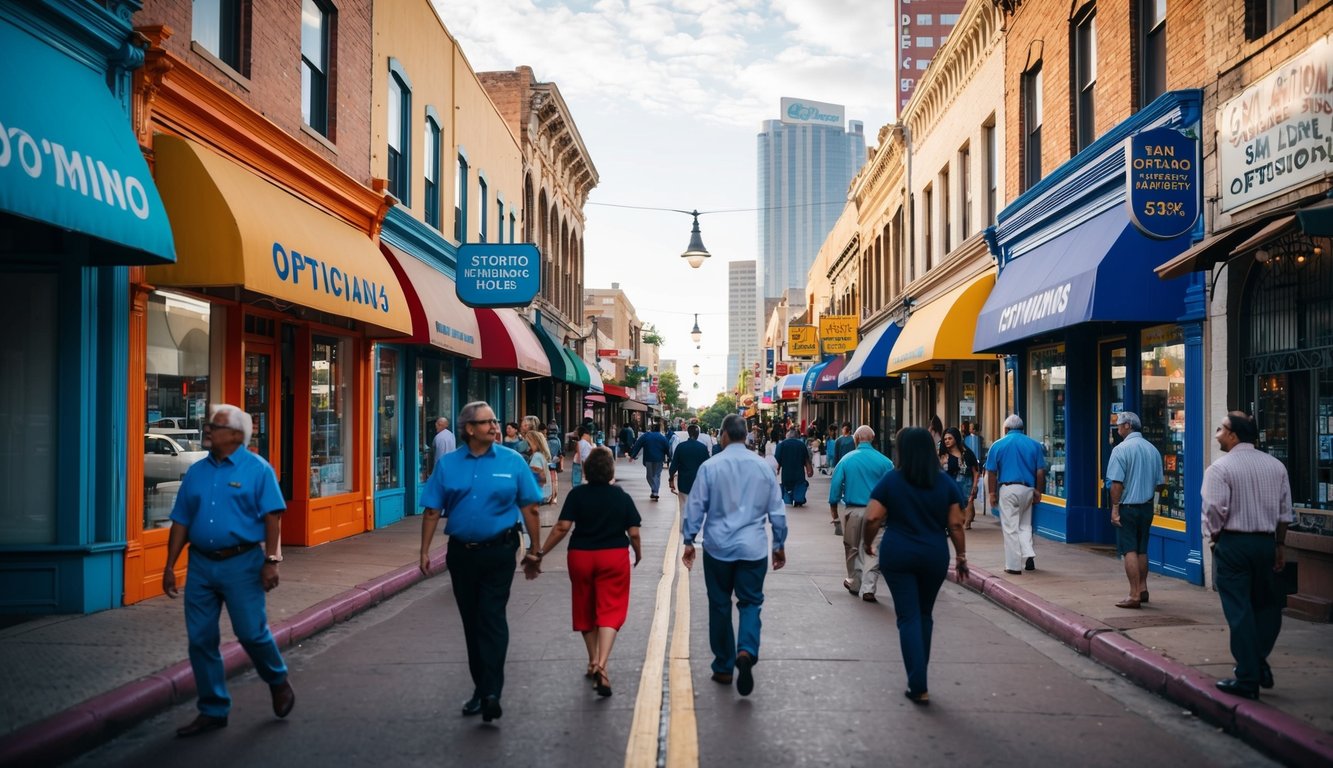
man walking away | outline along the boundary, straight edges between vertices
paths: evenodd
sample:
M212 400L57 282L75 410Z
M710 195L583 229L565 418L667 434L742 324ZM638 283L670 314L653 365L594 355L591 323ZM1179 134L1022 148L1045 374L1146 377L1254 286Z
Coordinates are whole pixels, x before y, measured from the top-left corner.
M877 558L870 557L862 540L864 517L871 493L880 480L894 468L893 462L874 448L875 431L867 425L857 427L854 438L856 448L840 458L832 476L829 497L830 511L837 522L839 502L845 504L845 513L840 526L842 532L847 576L843 581L844 588L853 595L859 594L865 602L876 602L875 592L880 571ZM874 545L869 548L874 552L878 547Z
M801 508L806 502L806 492L809 484L807 479L813 476L813 466L809 450L805 441L800 438L798 429L793 428L787 431L787 438L776 446L774 456L780 468L782 497L785 503Z
M1216 686L1222 691L1250 699L1259 698L1259 688L1273 688L1274 682L1268 660L1281 628L1282 599L1276 594L1273 575L1285 566L1284 540L1289 523L1295 522L1287 470L1281 462L1257 449L1258 430L1251 416L1234 410L1222 420L1214 435L1224 455L1206 468L1201 489L1203 528L1212 543L1216 583L1230 632L1230 649L1236 664L1233 678L1217 681Z
M435 427L437 431L433 440L434 462L438 462L442 456L456 449L456 439L454 434L450 429L450 420L444 416L440 416L436 421Z
M1021 574L1020 567L1035 571L1035 555L1032 532L1032 512L1045 484L1045 466L1044 449L1040 443L1023 433L1024 422L1017 414L1010 414L1004 422L1005 436L991 446L986 461L990 502L992 506L999 505L1005 548L1005 573Z
M830 466L835 470L838 463L843 458L851 453L856 447L856 442L853 436L851 422L844 422L841 427L841 434L834 442L830 455Z
M685 547L681 561L688 570L695 563L695 539L702 531L704 547L704 576L708 595L710 647L714 656L712 680L729 686L736 671L737 692L747 697L754 688L752 669L759 659L763 588L770 549L766 521L772 533L771 554L774 571L785 567L786 518L781 493L773 474L758 456L744 448L745 422L739 414L730 414L722 421L723 452L701 465L682 517L682 534ZM739 640L732 623L733 594L739 614Z
M1140 418L1134 413L1125 411L1117 415L1117 431L1123 441L1111 451L1106 474L1111 504L1111 522L1117 529L1117 548L1124 560L1125 572L1129 582L1129 597L1115 604L1120 609L1137 609L1150 599L1147 586L1148 564L1147 549L1154 511L1154 501L1158 491L1164 484L1161 453L1141 435L1142 426Z
M632 446L630 453L631 461L638 458L639 453L643 452L643 462L647 481L650 487L650 498L654 501L659 500L660 478L664 462L669 458L670 448L666 435L660 431L651 430L641 433ZM666 429L663 423L660 428Z
M676 446L671 458L669 470L669 487L673 492L677 492L677 477L679 476L679 493L687 498L690 493L699 468L712 454L699 438L699 428L697 424L692 424L687 429L688 439Z

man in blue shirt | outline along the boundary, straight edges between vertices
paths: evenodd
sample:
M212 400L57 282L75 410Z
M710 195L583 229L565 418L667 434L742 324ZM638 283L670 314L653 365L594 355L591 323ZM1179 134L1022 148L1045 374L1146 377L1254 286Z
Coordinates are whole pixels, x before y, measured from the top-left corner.
M237 637L263 680L269 684L274 714L284 718L294 706L295 696L287 677L288 670L267 624L265 593L277 586L282 513L286 506L273 470L266 460L245 448L254 429L251 416L236 406L225 404L215 407L204 429L202 444L210 453L190 467L182 480L172 513L166 564L163 573L163 591L171 598L178 596L174 567L187 541L191 546L184 603L190 660L197 687L199 716L191 723L176 730L179 737L188 737L226 727L231 701L226 688L226 674L220 651L219 616L225 602Z
M1146 582L1148 571L1147 549L1154 511L1154 501L1159 488L1164 485L1162 457L1158 449L1143 437L1141 420L1135 413L1124 411L1117 415L1117 431L1123 441L1111 451L1106 474L1111 504L1111 522L1117 529L1117 550L1122 555L1130 589L1128 598L1117 603L1117 608L1138 609L1149 597Z
M1023 433L1024 422L1017 414L1010 414L1004 422L1005 436L991 445L985 462L991 506L998 505L1005 546L1005 573L1020 574L1020 565L1027 570L1035 570L1035 555L1032 532L1032 511L1045 485L1045 461L1043 445Z
M752 667L758 662L764 585L770 548L765 522L771 527L773 570L781 569L785 564L786 516L780 490L772 473L762 459L745 448L746 423L739 414L728 415L722 423L723 452L701 465L682 517L682 535L685 546L682 561L688 570L696 559L695 540L702 530L704 541L704 574L709 603L709 631L714 681L729 685L736 669L738 693L746 697L753 689ZM733 593L739 614L739 643L732 622Z
M853 595L859 594L865 602L876 602L875 592L880 572L878 558L867 555L862 539L865 512L873 490L880 480L894 468L893 462L874 448L875 431L867 425L860 425L852 436L856 447L840 457L831 479L829 501L832 516L837 523L839 502L845 504L845 515L841 521L847 577L843 581L843 587Z
M797 507L805 506L808 486L808 478L813 476L813 466L808 446L800 437L798 430L792 428L787 433L787 437L775 447L774 457L780 468L781 490L784 502Z
M699 427L693 423L687 429L688 439L676 446L672 454L669 469L669 486L674 493L677 489L676 477L679 477L679 494L689 496L699 468L711 455L709 450L699 438Z
M663 431L651 430L643 432L637 439L630 450L630 458L632 462L642 451L643 455L643 462L651 493L650 498L654 501L659 500L660 480L663 464L667 461L670 451L669 441ZM658 429L665 430L665 424L661 423Z
M424 575L430 576L429 547L441 515L447 519L445 533L448 537L446 561L465 636L469 669L475 689L461 711L466 716L481 714L485 723L500 718L505 663L509 638L506 611L514 574L515 554L519 545L518 521L523 520L532 543L522 562L527 579L536 578L541 560L538 506L543 496L529 465L519 453L500 444L501 435L498 421L488 403L477 401L466 404L458 414L464 448L445 455L436 465L421 495L423 509L420 568Z

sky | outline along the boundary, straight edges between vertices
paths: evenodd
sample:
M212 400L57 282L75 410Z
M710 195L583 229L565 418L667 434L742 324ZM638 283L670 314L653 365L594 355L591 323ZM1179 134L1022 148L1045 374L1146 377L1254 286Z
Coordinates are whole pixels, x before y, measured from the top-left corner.
M758 258L757 213L757 207L756 138L763 120L779 118L779 98L786 96L845 105L847 119L864 121L868 145L872 145L880 127L893 119L892 4L884 0L607 0L596 2L561 2L549 0L433 0L475 72L531 67L537 80L557 84L601 179L585 208L585 287L607 288L618 282L645 324L653 324L665 338L660 356L675 361L691 406L707 406L734 383L726 379L728 262ZM712 257L700 269L691 269L680 256L688 244L692 222L686 213L614 207L618 205L700 211L701 238ZM696 311L703 339L698 347L689 340ZM690 370L696 362L702 369L696 378Z

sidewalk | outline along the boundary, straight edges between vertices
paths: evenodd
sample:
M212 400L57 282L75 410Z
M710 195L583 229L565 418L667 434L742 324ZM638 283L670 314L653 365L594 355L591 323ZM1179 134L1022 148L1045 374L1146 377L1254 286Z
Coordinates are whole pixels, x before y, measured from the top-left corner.
M1036 571L1017 576L1002 574L1002 537L995 518L979 518L967 538L972 575L966 585L1146 688L1235 733L1257 747L1293 765L1333 765L1333 625L1287 619L1271 660L1277 685L1256 703L1217 692L1214 681L1232 674L1227 632L1217 595L1209 589L1154 574L1148 578L1152 601L1139 612L1113 607L1127 589L1122 566L1110 551L1037 539ZM164 597L94 615L45 617L0 630L0 687L9 692L0 703L0 765L55 762L78 753L125 726L193 696L181 603ZM284 649L416 583L421 519L413 517L389 527L314 548L287 548L280 587L269 595L269 622ZM828 477L816 474L805 509L789 509L790 515L828 519ZM791 551L815 549L809 557L841 555L841 544L828 527L824 537L791 541ZM235 642L224 643L224 655L231 673L248 668L248 660ZM552 507L542 507L543 524L549 527L558 512ZM443 569L443 547L437 544L434 568ZM232 637L224 612L223 638Z

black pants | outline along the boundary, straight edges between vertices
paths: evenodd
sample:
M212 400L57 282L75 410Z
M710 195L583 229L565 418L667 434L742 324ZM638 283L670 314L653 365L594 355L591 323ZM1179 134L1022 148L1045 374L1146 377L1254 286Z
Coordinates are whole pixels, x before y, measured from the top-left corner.
M515 570L518 536L514 534L510 542L482 549L469 550L461 543L450 540L445 557L465 635L469 670L474 684L474 696L501 696L509 635L506 611Z
M1236 662L1235 679L1252 688L1256 687L1281 629L1283 601L1274 594L1273 569L1275 558L1275 540L1272 534L1240 534L1223 531L1219 536L1214 547L1215 578L1224 613L1230 629L1230 648Z

